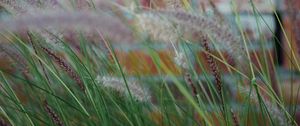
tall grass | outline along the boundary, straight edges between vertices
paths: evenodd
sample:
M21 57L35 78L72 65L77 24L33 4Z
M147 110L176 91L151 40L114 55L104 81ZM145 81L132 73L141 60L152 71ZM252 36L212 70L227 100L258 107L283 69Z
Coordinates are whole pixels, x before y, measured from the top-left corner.
M211 0L207 1L212 9L213 13L209 13L205 8L195 8L188 0L166 0L164 7L151 3L142 3L150 6L142 7L139 1L129 1L117 2L101 0L43 0L12 0L10 1L1 1L2 11L7 14L0 21L0 49L11 63L11 69L0 69L0 125L109 125L206 125L210 126L221 125L296 125L295 114L289 108L297 106L285 102L285 98L281 95L282 91L282 84L277 71L276 62L271 53L265 46L268 40L261 35L258 50L262 50L263 54L259 54L250 49L254 45L244 32L240 15L237 9L236 1L232 1L232 8L235 19L231 24ZM250 0L249 5L254 11L250 12L255 16L259 28L261 24L259 20L264 20L254 3ZM298 66L296 55L289 58ZM281 23L279 18L274 9L277 20ZM273 34L276 42L280 39ZM128 52L137 57L133 59ZM262 34L262 30L258 28L258 33ZM265 25L269 26L268 22L264 21ZM281 24L281 31L285 30Z

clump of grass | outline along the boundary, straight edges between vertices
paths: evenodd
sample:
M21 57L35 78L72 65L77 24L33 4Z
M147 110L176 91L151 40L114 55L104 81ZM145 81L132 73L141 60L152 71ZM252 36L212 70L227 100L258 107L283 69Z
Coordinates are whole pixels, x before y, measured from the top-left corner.
M1 112L9 121L16 124L47 125L48 122L52 122L56 125L107 125L233 125L248 125L248 118L253 119L253 125L273 124L284 125L295 124L294 120L278 93L281 87L268 87L275 84L277 80L273 78L270 82L266 81L262 84L267 85L268 90L259 90L260 85L256 83L255 75L263 79L277 74L275 70L267 64L264 69L271 69L263 74L257 67L257 72L252 71L251 77L243 72L249 72L247 67L253 65L248 56L250 50L244 50L245 38L242 33L235 33L233 27L228 26L225 18L213 3L209 1L215 16L197 13L200 9L191 8L187 0L167 0L165 9L140 8L138 2L128 1L124 3L108 2L102 0L90 1L83 0L71 1L66 0L58 1L35 1L19 0L23 2L9 1L8 3L0 2L11 14L0 21L0 35L8 41L8 46L1 46L0 50L5 51L16 64L22 66L22 71L8 72L1 70L0 87L0 103ZM152 76L143 75L144 71L140 71L135 75L130 74L119 60L131 61L125 63L126 68L130 69L134 67L131 63L136 62L141 63L140 59L134 59L127 56L127 52L135 51L144 47L144 50L147 62L143 67L151 66L157 74ZM228 53L234 60L236 66L229 65L226 60L214 55L217 51L221 56L223 51ZM248 94L239 93L242 89L241 85L246 86L249 97L241 104L232 94L245 96ZM218 61L230 68L228 74L235 77L223 76ZM159 51L166 49L174 50L175 54L170 57L164 57ZM174 63L182 69L180 73L172 73L169 66ZM199 50L203 51L206 59L198 59ZM50 50L49 46L60 42L64 48L53 46ZM77 85L67 84L71 78ZM132 44L124 50L123 43ZM83 93L73 90L76 85ZM196 69L194 65L200 66L201 74ZM248 87L255 88L257 92L249 91ZM0 119L1 126L7 124L4 120ZM232 80L230 87L224 80ZM47 98L40 108L40 100ZM75 36L67 36L67 32L72 32ZM236 92L230 92L237 86ZM254 78L249 85L249 78ZM42 116L47 112L48 118ZM269 99L265 98L264 94L268 95ZM63 58L57 54L64 54ZM233 104L237 106L233 111ZM203 65L203 60L208 66ZM221 108L222 114L217 108ZM262 115L264 120L260 121ZM67 76L59 72L64 72ZM170 44L173 48L169 49ZM23 4L27 6L19 6Z
M238 36L236 35L227 27L220 24L221 22L216 21L210 18L199 15L191 14L190 12L176 11L163 10L159 11L153 11L141 13L136 14L140 25L139 26L144 29L156 40L167 42L179 42L179 39L183 39L188 41L195 42L199 41L199 38L197 38L200 34L207 35L209 39L213 43L220 47L224 47L235 60L235 62L240 64L241 67L243 66L244 68L239 68L240 71L244 71L247 66L245 61L247 61L246 56L245 50L243 49L242 44Z

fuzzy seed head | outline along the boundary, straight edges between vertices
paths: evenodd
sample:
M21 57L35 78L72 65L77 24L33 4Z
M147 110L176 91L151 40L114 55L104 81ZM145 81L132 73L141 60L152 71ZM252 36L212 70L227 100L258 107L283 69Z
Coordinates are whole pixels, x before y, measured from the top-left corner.
M189 68L188 64L187 59L184 53L180 52L178 54L177 52L174 58L175 63L179 66L184 69L188 69Z
M167 42L177 42L179 37L176 27L173 26L172 23L165 19L157 15L154 15L150 13L139 13L141 14L136 14L136 25L139 30L149 34L150 37L156 41Z
M113 77L109 76L105 76L101 77L102 76L97 76L96 81L97 82L100 84L101 84L101 86L112 89L123 94L127 95L129 94L126 87L126 84L125 84L123 79L121 78ZM150 100L151 97L148 91L147 91L143 88L141 86L137 81L133 80L127 80L128 84L129 90L133 97L137 100L143 102Z

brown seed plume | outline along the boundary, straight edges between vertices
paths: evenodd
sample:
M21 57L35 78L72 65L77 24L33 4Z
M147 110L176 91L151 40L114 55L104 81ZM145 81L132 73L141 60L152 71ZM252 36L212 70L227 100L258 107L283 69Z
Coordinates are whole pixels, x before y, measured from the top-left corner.
M35 45L33 41L33 37L31 33L27 32L29 42L30 42L33 48L36 55L38 55L38 53ZM46 72L45 68L40 60L38 60L39 63L42 68L42 70L45 76L47 81L50 82L49 78ZM25 72L27 72L28 72L28 66L26 70L26 71L23 72L25 73L23 73L26 79L28 78L28 77Z
M74 80L83 92L85 91L85 87L79 76L75 73L69 65L65 62L64 61L63 59L59 57L54 53L50 50L44 47L41 47L45 52L46 53L52 58L54 59L55 63L57 63L61 69L62 69Z
M218 67L215 60L213 58L210 54L212 53L212 52L208 44L208 42L207 38L204 38L202 44L202 45L207 53L205 54L206 56L207 61L212 72L213 76L214 76L217 87L218 94L219 94L221 98L222 96L222 85L220 73L218 69Z
M207 36L203 35L203 33L199 32L201 33L199 37L200 37L199 39L201 42L202 47L205 49L206 53L205 52L207 63L208 63L214 77L217 88L217 92L220 98L221 103L222 107L221 110L222 108L224 118L226 118L225 115L225 106L223 96L222 89L223 91L222 87L223 88L221 76L216 62L212 56L211 57L212 52L209 46L209 45L208 41Z
M46 100L43 102L43 106L48 115L57 126L64 126L63 122L61 120L51 107L49 106Z
M186 73L185 76L185 80L187 84L191 87L193 94L193 96L196 96L198 94L197 91L196 87L192 80L191 75L188 73Z

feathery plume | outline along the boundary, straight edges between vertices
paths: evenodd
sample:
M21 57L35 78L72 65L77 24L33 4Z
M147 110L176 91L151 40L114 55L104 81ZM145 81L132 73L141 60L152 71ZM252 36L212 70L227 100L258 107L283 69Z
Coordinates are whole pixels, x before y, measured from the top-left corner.
M138 13L140 14L136 14L136 18L135 19L136 23L135 23L137 28L141 28L139 30L143 31L150 35L150 37L156 41L169 42L177 42L180 36L179 35L177 31L176 27L174 27L170 21L154 14L144 13Z
M102 76L104 77L98 76L97 75L96 81L104 87L112 89L117 91L123 94L129 94L129 92L127 92L126 84L125 84L123 79L115 77L107 76ZM147 91L142 87L141 86L136 80L129 80L128 83L129 90L133 97L137 100L143 102L149 101L151 98L151 97L148 91Z
M175 54L176 56L174 58L175 64L176 64L182 68L184 69L188 69L190 67L188 65L186 56L183 54L185 53L179 52Z
M167 11L153 11L151 12L147 12L140 14L136 14L139 15L143 15L144 18L143 18L142 22L146 22L144 21L148 19L153 19L157 22L161 21L160 20L171 23L172 22L174 26L178 28L184 38L184 39L196 41L200 41L201 44L208 53L212 53L211 52L207 38L208 40L209 33L211 33L212 34L214 38L220 39L218 43L217 44L225 45L223 43L224 40L226 46L226 42L230 45L229 48L233 45L229 44L232 40L235 43L232 43L236 45L240 44L234 37L232 34L225 30L226 29L215 22L214 22L206 18L200 17L202 16L197 16L183 12ZM222 100L222 85L220 73L217 67L217 65L215 61L211 55L206 53L206 57L216 81L217 86L217 90L220 97ZM171 30L166 28L162 29L157 29L155 28L159 26L154 27L154 26L159 24L154 24L152 25L153 22L147 22L152 24L150 25L146 25L143 27L147 27L150 29L155 29L149 34L155 34L166 35L158 39L165 40L170 40L165 38L174 38L175 40L174 34L169 34ZM235 55L236 53L235 51L234 54L232 52L231 54ZM162 19L162 16L167 17ZM220 31L225 31L221 34ZM224 103L223 105L223 110L224 108ZM231 52L232 50L229 49ZM241 55L240 53L239 56ZM222 102L223 104L223 99Z
M85 87L83 83L80 78L73 70L63 59L59 57L54 53L50 50L44 47L41 47L45 53L49 55L50 57L54 59L55 63L57 63L59 66L61 68L74 80L83 92L85 91Z
M185 76L185 82L191 87L193 94L193 96L196 96L198 94L197 91L196 87L192 80L191 75L188 73L186 73Z
M238 59L241 59L243 56L240 54L244 52L242 49L240 39L237 35L233 34L230 29L226 26L221 25L220 22L215 21L208 17L205 17L200 15L196 15L191 13L179 11L158 11L160 15L164 16L172 21L172 22L183 25L181 28L187 32L189 31L190 27L194 27L197 30L207 34L208 36L212 36L210 37L214 39L217 45L223 47L232 54Z
M125 25L123 21L121 21L118 17L110 15L104 12L100 11L94 12L96 11L76 11L68 12L60 9L54 10L48 10L42 9L44 10L36 10L35 14L25 13L19 16L15 17L8 17L4 19L4 20L0 22L0 32L10 31L15 32L26 30L31 30L50 29L52 28L57 30L62 29L79 29L82 31L98 31L106 37L110 38L114 41L130 41L134 40L133 35L129 27Z
M202 40L202 45L206 51L207 53L205 54L206 56L207 61L215 79L217 87L217 91L220 97L222 97L222 86L223 88L222 83L220 73L218 69L218 67L213 57L210 54L213 52L209 49L211 48L209 47L207 38L204 37Z
M247 58L246 53L243 48L239 37L236 35L226 26L221 25L221 23L208 17L203 16L181 11L172 11L161 10L157 11L149 11L135 14L140 25L144 29L154 38L161 41L168 42L171 40L174 42L178 42L178 39L181 37L186 40L192 41L199 41L199 38L195 37L195 35L200 34L208 36L218 47L222 47L232 56L236 63L241 64L240 67L246 65ZM242 70L249 67L244 68L240 70Z
M226 48L229 52L235 56L236 55L238 59L242 57L240 53L241 52L243 52L241 46L240 39L233 34L230 29L226 26L221 25L220 23L208 17L205 17L200 15L196 15L191 13L180 11L154 11L151 13L156 14L162 16L168 19L172 22L180 26L181 30L184 30L181 32L185 33L190 31L191 27L198 31L205 33L213 38L219 46L222 46Z
M63 122L61 120L57 114L55 112L48 104L46 100L43 102L44 111L45 110L46 111L48 115L57 126L64 126Z

